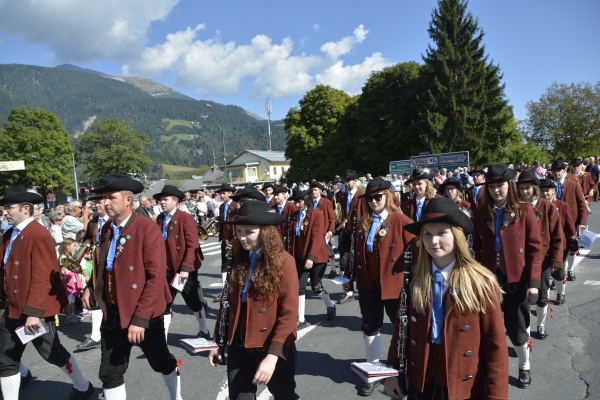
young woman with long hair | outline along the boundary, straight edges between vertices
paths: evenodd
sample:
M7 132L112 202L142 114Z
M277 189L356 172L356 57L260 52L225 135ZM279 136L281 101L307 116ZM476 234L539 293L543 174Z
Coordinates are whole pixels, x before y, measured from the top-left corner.
M541 277L541 269L543 258L541 236L535 213L531 205L521 202L518 198L518 190L514 181L515 172L505 164L493 164L488 167L481 202L474 214L473 248L477 259L485 266L494 272L505 294L502 304L506 331L519 359L518 365L519 369L518 384L519 388L528 388L531 383L529 349L530 305L537 303Z
M229 347L227 365L229 396L230 400L255 398L258 385L266 385L275 399L297 399L295 377L296 349L295 345L298 302L298 281L296 276L294 259L283 249L283 241L276 226L286 221L284 217L276 213L269 212L269 204L261 201L249 201L243 203L232 220L223 223L235 225L236 242L233 247L233 260L227 296L229 308L224 308L222 302L215 328L215 339L220 339L223 318L228 318L228 328L226 340ZM209 365L216 366L216 360L222 361L222 357L216 349L209 352Z
M405 214L414 221L419 221L421 216L422 211L431 199L439 196L436 189L431 182L433 177L428 169L414 169L411 178L405 182L405 185L410 185L411 191L411 197L402 204L401 208L403 213Z
M391 398L399 398L408 393L408 399L423 399L508 398L508 360L501 306L502 292L494 274L473 259L469 251L466 236L473 230L470 218L460 210L453 200L446 198L431 199L420 221L406 226L406 230L419 236L417 240L421 249L408 292L408 337L402 339L406 342L407 375L385 379L385 391ZM387 363L398 368L399 318L396 318L392 339L388 354ZM408 379L408 387L404 388L404 378Z
M403 227L412 222L408 217L400 212L393 202L395 195L390 192L391 183L379 177L370 180L362 197L362 216L358 224L355 236L355 249L354 276L359 295L359 302L362 321L362 329L367 362L379 361L381 353L381 341L380 332L384 319L384 311L393 323L398 306L398 299L403 282L406 247L415 237ZM364 384L358 393L363 396L370 396L379 382Z

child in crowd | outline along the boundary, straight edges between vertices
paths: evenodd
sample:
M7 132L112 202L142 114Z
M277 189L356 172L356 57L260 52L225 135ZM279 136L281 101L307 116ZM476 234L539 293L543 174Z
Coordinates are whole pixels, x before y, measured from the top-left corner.
M71 324L80 322L79 318L75 318L75 297L79 297L83 288L83 284L79 275L79 274L71 271L65 268L60 268L64 275L63 276L65 288L68 300L68 304L65 308L66 324ZM72 258L78 244L75 240L71 239L65 238L60 246L59 253L59 264L62 267L62 260L65 258Z

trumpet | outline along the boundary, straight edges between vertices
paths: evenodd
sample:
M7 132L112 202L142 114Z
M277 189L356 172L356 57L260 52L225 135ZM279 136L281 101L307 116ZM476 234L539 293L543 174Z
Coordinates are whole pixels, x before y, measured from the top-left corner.
M88 239L80 245L74 253L72 258L66 258L66 257L61 260L61 266L74 273L78 274L83 272L81 265L81 261L85 255L86 251L90 248L90 240Z
M214 237L218 234L217 229L218 229L217 224L216 218L213 217L213 218L208 219L206 223L202 224L200 224L197 226L199 238L202 240L207 240L209 236L209 233L212 233Z

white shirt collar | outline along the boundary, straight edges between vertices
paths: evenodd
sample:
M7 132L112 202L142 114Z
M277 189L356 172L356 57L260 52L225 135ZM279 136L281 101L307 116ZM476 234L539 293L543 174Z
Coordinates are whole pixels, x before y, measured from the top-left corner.
M20 231L22 231L34 220L33 216L32 216L27 219L19 224L14 228L16 228Z
M444 291L447 289L449 277L454 267L455 267L456 259L454 259L448 266L443 269L440 270L441 273L445 280ZM432 265L431 269L432 275L433 277L434 272L439 269L432 260Z
M387 220L389 213L386 208L378 215L382 217L382 222L386 220ZM374 217L377 215L373 213L372 216Z
M120 227L124 227L128 221L131 217L131 215L124 220L122 222L119 226ZM114 218L111 223L111 227L114 228L118 227L115 224L115 223Z

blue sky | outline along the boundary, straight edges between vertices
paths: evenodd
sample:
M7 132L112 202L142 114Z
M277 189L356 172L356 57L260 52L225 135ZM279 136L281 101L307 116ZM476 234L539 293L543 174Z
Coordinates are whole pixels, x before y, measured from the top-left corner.
M156 80L194 98L238 105L265 118L265 101L268 97L273 105L271 119L282 119L315 84L327 84L352 94L359 93L370 73L401 62L421 61L429 42L427 30L436 0L326 1L307 0L300 2L273 1L127 0L0 0L0 64L16 63L49 66L69 63L114 75L140 76ZM484 42L487 54L501 69L506 87L506 95L518 120L527 118L525 105L529 101L537 101L552 83L600 82L600 25L597 20L600 15L600 1L594 0L470 0L469 9L485 33Z

